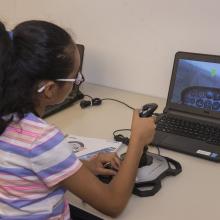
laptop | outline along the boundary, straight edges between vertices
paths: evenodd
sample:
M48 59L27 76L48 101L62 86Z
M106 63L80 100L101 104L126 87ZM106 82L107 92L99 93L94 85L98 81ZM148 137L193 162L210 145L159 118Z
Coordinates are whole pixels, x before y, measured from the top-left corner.
M156 133L152 144L168 149L199 157L213 161L220 162L220 56L182 52L177 52L175 56L169 91L167 101L162 115L158 119L156 129Z
M77 101L84 98L84 96L82 92L80 90L80 86L74 86L73 89L67 98L60 104L52 106L49 106L46 110L44 116L43 116L44 118L56 113L66 108L71 106ZM80 62L79 72L83 73L82 72L82 67L83 63L84 51L85 50L84 45L80 44L77 44L78 50L79 50L80 58L81 64ZM84 81L84 77L83 77L83 81L82 82ZM83 76L83 74L81 75Z

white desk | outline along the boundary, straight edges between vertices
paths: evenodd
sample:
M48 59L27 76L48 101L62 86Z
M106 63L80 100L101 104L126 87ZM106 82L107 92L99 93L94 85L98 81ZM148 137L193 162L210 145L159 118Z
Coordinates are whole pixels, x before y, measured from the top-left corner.
M132 195L127 206L121 215L116 219L127 220L141 220L145 219L154 220L193 220L220 219L220 164L193 157L164 149L161 149L161 154L175 159L181 163L184 171L176 177L168 177L163 180L161 190L153 197L142 198ZM56 125L66 133L84 136L102 138L112 138L112 132L117 129L126 128L130 128L132 111L119 103L111 101L104 101L101 106L89 108L82 110L78 104L48 118L47 121ZM140 107L144 104L154 102L159 104L158 112L162 111L165 104L165 100L106 87L89 84L85 84L82 90L84 94L88 94L94 97L99 97L104 98L106 97L118 99L127 103L134 107ZM104 218L105 219L113 219L102 214L91 207L87 204L83 204L80 199L69 193L67 194L72 204L89 212ZM149 151L157 152L152 147Z

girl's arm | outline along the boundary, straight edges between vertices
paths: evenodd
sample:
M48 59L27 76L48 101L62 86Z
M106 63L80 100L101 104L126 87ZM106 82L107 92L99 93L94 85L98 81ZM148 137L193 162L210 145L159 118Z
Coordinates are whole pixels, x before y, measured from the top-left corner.
M104 184L86 168L86 166L82 165L78 172L71 176L61 182L61 185L68 189L71 192L92 206L96 209L110 216L115 217L120 214L126 205L131 194L133 187L140 158L143 152L143 148L146 144L151 142L154 134L155 126L152 118L139 118L137 110L134 114L133 119L131 131L131 137L127 153L124 160L121 165L119 170L117 174L109 184Z

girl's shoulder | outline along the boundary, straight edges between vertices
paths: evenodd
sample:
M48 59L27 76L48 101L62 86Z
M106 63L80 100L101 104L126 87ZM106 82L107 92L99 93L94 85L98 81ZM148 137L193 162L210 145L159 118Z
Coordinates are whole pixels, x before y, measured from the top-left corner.
M32 122L38 124L43 124L48 125L48 123L44 120L38 116L31 112L26 114L25 114L23 119L20 121L23 121L27 122L25 121Z
M44 120L33 113L29 113L25 114L24 118L22 118L22 119L18 121L18 125L19 124L22 126L29 126L30 128L37 129L37 128L42 131L42 130L46 129L51 128L57 129L54 125L50 124Z
M46 139L43 137L55 137L55 134L60 134L58 135L62 137L63 140L64 136L62 133L55 125L51 124L50 124L33 113L26 113L22 119L17 119L15 115L13 118L13 120L10 124L6 129L4 135L12 137L21 140L24 142L32 145L40 139Z
M37 136L44 136L45 134L53 132L58 133L56 132L62 133L55 125L51 124L50 124L46 121L39 117L33 113L27 113L24 118L20 121L21 126L26 130L26 129L34 131L39 135Z
M48 150L43 146L52 146L51 143L55 143L55 145L63 141L65 137L61 131L55 126L48 123L32 113L28 113L23 118L19 120L19 118L13 115L13 120L7 127L0 137L0 141L5 149L12 152L23 156L28 158L34 156L31 154L38 155L39 153L39 149Z

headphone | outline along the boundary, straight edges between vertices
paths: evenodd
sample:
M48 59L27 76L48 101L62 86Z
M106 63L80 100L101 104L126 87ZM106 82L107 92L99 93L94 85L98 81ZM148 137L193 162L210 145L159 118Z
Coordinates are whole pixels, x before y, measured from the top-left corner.
M90 100L82 100L80 103L80 107L84 109L85 108L89 107L90 106L98 106L102 104L102 99L98 98L94 98L90 97L91 98L91 102Z

